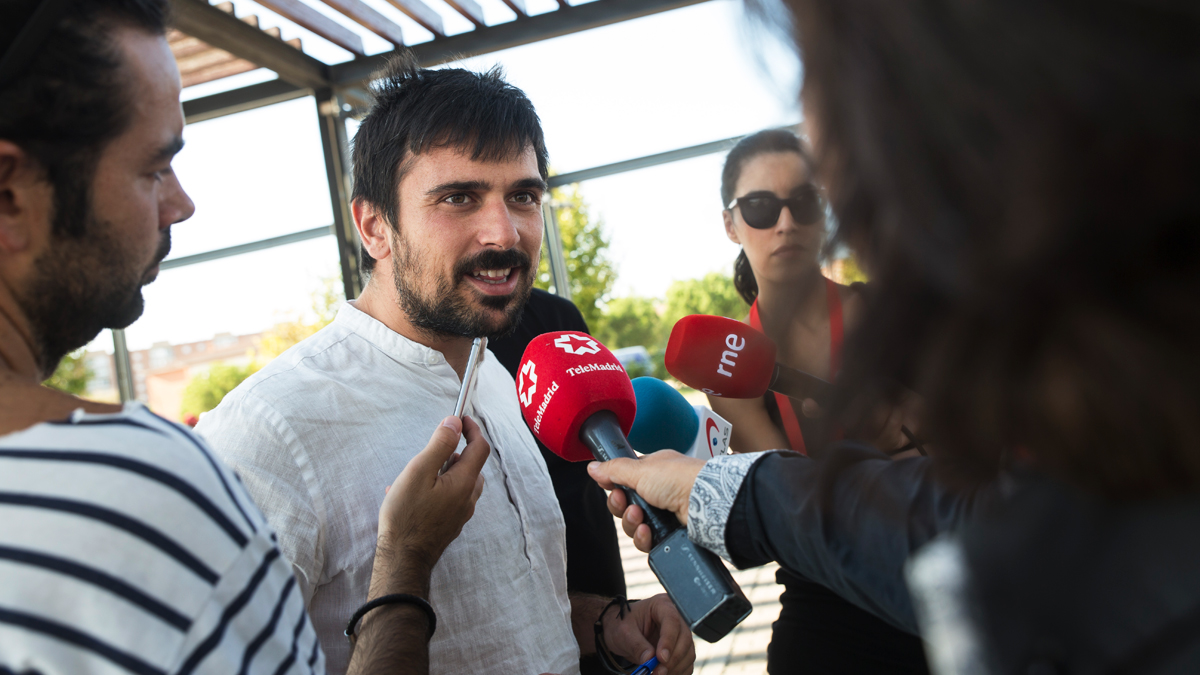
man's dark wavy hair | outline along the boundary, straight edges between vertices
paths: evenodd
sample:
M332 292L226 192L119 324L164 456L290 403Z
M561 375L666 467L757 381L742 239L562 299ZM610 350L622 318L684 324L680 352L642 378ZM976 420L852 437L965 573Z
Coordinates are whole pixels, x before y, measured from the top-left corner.
M73 237L83 236L90 206L92 181L98 160L108 144L123 133L132 119L131 103L134 99L113 34L115 28L127 25L158 36L165 33L169 12L168 0L74 0L68 3L32 58L14 78L0 84L0 137L18 145L33 158L54 190L54 234ZM7 52L41 0L0 0L0 52Z
M421 69L410 54L391 60L373 86L374 102L357 130L353 142L353 200L361 199L380 210L387 223L394 229L398 227L398 187L412 158L434 148L451 147L469 151L474 160L497 161L518 156L529 147L534 148L541 177L548 178L548 157L540 121L532 104L522 91L504 81L503 70L497 66L483 74L460 69ZM363 248L361 252L361 268L370 273L376 261Z
M927 430L945 467L961 477L992 479L1011 453L1029 453L1041 468L1097 494L1117 499L1186 492L1200 488L1200 198L1200 5L1193 0L975 1L787 0L806 73L804 97L820 123L817 162L840 223L836 238L865 248L874 281L864 321L848 343L841 381L860 391L898 381L912 384L927 400Z

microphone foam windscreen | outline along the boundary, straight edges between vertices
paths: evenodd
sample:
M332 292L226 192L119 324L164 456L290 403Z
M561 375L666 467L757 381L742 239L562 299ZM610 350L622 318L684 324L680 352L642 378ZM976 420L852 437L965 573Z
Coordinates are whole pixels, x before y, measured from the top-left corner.
M723 317L703 315L689 315L679 320L672 329L665 355L665 364L668 371L680 381L709 395L733 398L757 398L765 393L773 375L776 362L776 346L767 336L743 323Z
M555 454L569 461L586 461L594 459L592 453L580 440L580 426L592 415L602 410L609 410L616 414L621 430L627 435L633 424L637 407L633 387L625 369L609 350L588 334L570 331L545 333L532 340L526 348L519 365L516 381L519 403L524 417L535 436Z
M636 451L643 453L649 453L664 449L673 449L685 454L692 446L699 430L699 418L692 406L678 391L661 380L651 377L639 377L632 380L638 410L627 439Z

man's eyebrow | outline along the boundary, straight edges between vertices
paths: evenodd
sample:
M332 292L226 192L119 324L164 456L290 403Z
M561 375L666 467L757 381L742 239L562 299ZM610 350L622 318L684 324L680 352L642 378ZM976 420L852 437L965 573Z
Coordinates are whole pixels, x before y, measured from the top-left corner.
M172 158L181 151L185 143L183 138L179 136L175 137L156 151L152 161L155 163L168 160Z
M426 191L426 195L435 195L450 192L466 192L485 191L489 189L490 185L483 181L474 180L472 181L457 181L439 184Z
M519 180L513 184L513 189L536 189L545 192L550 188L544 179L539 178L527 178Z

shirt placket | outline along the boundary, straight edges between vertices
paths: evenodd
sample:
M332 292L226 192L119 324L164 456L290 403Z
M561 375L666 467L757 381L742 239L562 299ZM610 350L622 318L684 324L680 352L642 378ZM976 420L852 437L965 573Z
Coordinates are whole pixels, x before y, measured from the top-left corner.
M532 571L539 569L538 558L533 555L533 535L529 512L523 492L524 486L520 478L520 469L514 464L511 471L497 443L493 441L492 450L502 475L504 476L506 492L517 513L522 531L525 557ZM497 437L487 419L482 415L477 414L476 418L482 426L488 438L496 441Z

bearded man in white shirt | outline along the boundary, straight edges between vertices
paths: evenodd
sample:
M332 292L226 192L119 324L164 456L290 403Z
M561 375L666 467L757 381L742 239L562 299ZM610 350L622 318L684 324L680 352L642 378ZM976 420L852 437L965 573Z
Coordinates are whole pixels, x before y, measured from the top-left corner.
M333 674L345 669L350 653L342 632L348 617L368 596L381 490L423 445L428 429L453 410L473 337L503 335L514 327L532 286L542 239L541 201L546 190L547 156L540 123L530 101L495 70L484 74L455 69L422 70L409 60L394 61L375 90L375 102L355 136L353 213L369 280L360 298L343 307L334 322L245 381L196 427L238 472L278 533L280 545L291 561ZM593 626L600 619L607 649L637 664L658 656L657 675L691 672L695 654L690 632L665 594L634 603L628 613L609 607L611 599L568 592L566 585L563 519L543 460L521 417L512 377L490 354L481 365L473 404L465 411L478 423L493 450L482 472L486 483L473 517L433 570L431 600L440 621L430 647L430 673L579 671L579 656L596 650Z

